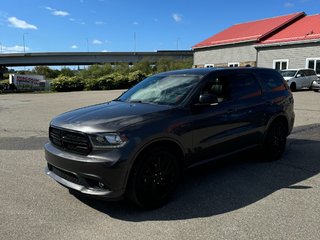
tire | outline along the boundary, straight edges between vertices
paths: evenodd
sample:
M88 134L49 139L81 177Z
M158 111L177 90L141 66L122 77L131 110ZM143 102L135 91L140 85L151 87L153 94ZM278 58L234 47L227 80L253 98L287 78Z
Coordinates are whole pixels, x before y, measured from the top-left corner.
M294 83L293 82L290 86L290 90L293 92L294 92L298 89L296 89L296 84Z
M151 209L160 207L167 203L174 191L177 185L180 173L179 169L178 160L175 154L174 154L163 147L159 147L150 149L139 157L134 165L129 179L127 191L127 196L131 201L139 206L147 209Z
M276 121L269 127L265 140L263 144L263 155L266 161L273 161L277 160L281 158L283 154L285 149L287 136L288 132L287 126L281 121Z

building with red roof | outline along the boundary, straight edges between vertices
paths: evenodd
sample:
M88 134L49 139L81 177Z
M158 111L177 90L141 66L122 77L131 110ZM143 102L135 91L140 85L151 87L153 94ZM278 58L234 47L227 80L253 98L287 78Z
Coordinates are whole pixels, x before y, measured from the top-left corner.
M309 16L302 12L292 14L233 25L221 32L216 34L193 46L194 54L194 67L212 67L229 66L233 67L250 65L251 66L269 67L282 69L293 68L314 68L320 75L320 14Z

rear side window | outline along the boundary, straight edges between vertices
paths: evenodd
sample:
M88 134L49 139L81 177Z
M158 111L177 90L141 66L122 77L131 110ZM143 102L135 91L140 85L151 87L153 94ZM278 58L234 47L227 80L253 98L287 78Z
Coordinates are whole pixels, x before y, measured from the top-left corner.
M230 95L232 99L237 99L239 100L259 96L262 94L261 87L258 81L252 74L244 73L240 73L235 75L230 76L229 83Z
M274 91L282 91L286 89L286 88L281 77L273 73L268 73L264 72L266 73L259 73L262 79L266 84L269 89L269 90Z
M317 74L312 70L306 70L307 72L307 76L313 76Z

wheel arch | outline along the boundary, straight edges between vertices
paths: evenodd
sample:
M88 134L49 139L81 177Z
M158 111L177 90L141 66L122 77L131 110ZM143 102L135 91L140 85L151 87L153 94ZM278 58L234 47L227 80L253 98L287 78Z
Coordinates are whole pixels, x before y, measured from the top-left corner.
M169 149L173 153L174 153L177 158L179 166L180 172L182 172L184 168L185 160L185 152L180 144L176 141L170 138L159 138L161 139L156 139L152 141L151 141L144 145L137 151L132 159L132 162L129 167L126 179L126 187L127 185L129 180L132 172L132 170L135 164L139 158L141 156L146 152L153 148L160 147L165 147Z

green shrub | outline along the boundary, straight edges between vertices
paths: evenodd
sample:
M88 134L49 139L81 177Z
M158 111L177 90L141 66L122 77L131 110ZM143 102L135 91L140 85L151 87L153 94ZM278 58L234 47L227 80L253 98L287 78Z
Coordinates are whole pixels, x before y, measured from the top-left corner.
M130 85L128 79L128 75L123 74L116 72L115 72L111 74L110 73L109 77L113 82L113 89L125 89L129 87L130 87Z
M112 78L108 75L107 76L103 76L98 78L99 79L87 79L85 82L85 89L88 90L110 90L114 88L114 82Z
M52 81L51 85L51 89L54 91L62 92L75 91L82 91L84 88L84 82L76 76L72 77L71 77L60 75Z
M129 73L128 77L129 85L132 86L136 84L147 77L146 73L145 73L140 70L136 70L136 71Z

